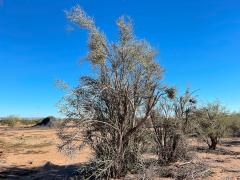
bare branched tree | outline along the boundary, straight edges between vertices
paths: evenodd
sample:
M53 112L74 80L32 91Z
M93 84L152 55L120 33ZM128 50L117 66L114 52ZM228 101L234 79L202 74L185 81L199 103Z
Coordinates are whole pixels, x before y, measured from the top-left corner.
M60 148L68 153L73 153L78 150L85 144L89 145L94 152L97 165L97 171L91 176L100 177L120 177L124 175L138 163L141 144L141 138L139 132L143 124L150 119L151 112L161 97L166 94L172 97L173 91L160 84L162 69L159 64L155 61L156 52L145 40L139 40L134 36L131 18L121 17L117 20L117 24L119 31L119 40L115 43L108 43L104 34L95 25L94 20L87 15L80 6L76 6L71 10L67 12L68 19L82 28L87 29L89 33L88 39L89 51L86 59L94 66L97 73L97 77L82 77L79 86L71 90L63 99L60 104L62 113L68 118L60 129L58 134L62 141Z

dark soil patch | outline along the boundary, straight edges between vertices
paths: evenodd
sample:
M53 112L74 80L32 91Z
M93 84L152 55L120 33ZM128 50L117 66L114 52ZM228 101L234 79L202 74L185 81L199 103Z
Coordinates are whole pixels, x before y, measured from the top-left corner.
M223 141L222 144L228 146L240 146L240 140L233 140L229 141L230 140L226 141Z
M5 171L0 172L0 179L17 180L59 180L76 179L76 177L74 177L74 173L79 169L80 165L78 164L74 165L64 166L55 165L49 162L44 165L45 166L34 168L25 168L13 167L3 170Z
M196 152L205 153L209 153L221 155L240 155L240 152L238 152L227 150L222 148L218 148L215 150L208 149L207 147L203 147L199 146L201 147L197 147L193 146L195 147L191 147L191 150Z

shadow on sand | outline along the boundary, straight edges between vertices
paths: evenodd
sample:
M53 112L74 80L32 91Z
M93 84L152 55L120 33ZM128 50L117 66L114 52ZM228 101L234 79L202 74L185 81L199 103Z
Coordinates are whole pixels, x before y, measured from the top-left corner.
M45 166L33 168L12 167L8 168L3 171L0 172L0 179L13 180L76 180L81 179L76 177L75 175L76 171L80 168L81 165L79 164L64 166L55 165L49 162L44 165Z
M223 141L222 144L228 146L240 146L240 140L229 140L231 141L227 140L229 141Z
M196 152L203 153L208 153L220 155L240 155L240 152L237 152L221 148L218 147L214 150L207 148L209 147L201 146L194 146L190 147L191 150Z

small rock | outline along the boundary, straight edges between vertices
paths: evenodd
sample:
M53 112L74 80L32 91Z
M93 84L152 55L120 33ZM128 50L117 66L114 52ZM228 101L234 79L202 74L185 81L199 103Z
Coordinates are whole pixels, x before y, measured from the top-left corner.
M217 159L214 161L218 162L223 163L224 161L225 160Z

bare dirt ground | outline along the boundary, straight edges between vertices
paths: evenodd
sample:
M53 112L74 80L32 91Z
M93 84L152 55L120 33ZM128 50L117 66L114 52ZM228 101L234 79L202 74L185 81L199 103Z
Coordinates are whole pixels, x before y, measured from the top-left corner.
M26 176L23 179L34 179L36 172L40 169L50 172L49 179L62 179L66 178L65 174L60 174L71 169L77 169L77 163L87 162L92 156L91 150L88 148L83 149L77 156L70 158L58 151L57 146L59 141L56 135L56 129L23 128L23 127L16 128L0 127L0 179L21 179L20 177ZM194 139L189 140L192 147L196 153L196 157L207 164L208 164L211 169L211 175L204 179L219 180L234 180L240 179L240 138L224 139L218 149L214 151L207 150L206 146ZM55 177L58 173L59 178ZM66 166L71 165L73 166Z
M82 163L88 161L91 157L91 152L89 148L83 149L80 154L71 158L62 153L58 151L57 145L59 144L59 140L56 135L57 129L20 127L16 128L4 127L0 127L0 179L35 179L36 175L36 172L42 171L51 173L53 173L49 175L41 174L36 177L43 177L48 176L48 179L55 179L56 174L60 174L58 179L64 179L66 175L60 173L64 173L69 170L77 169L77 164ZM33 174L34 178L29 175ZM27 178L22 176L29 176ZM69 167L68 165L74 165Z
M1 154L0 165L0 169L7 167L15 166L22 167L37 167L42 165L48 162L59 165L65 165L88 161L89 157L91 156L89 148L84 149L78 156L71 158L58 151L57 146L59 143L56 133L57 129L51 129L29 128L6 128L0 127L0 148Z
M199 159L206 163L210 167L212 174L211 172L211 176L208 177L208 179L215 180L239 180L240 178L240 138L226 138L221 141L221 143L216 150L208 150L206 146L206 145L203 144L195 140L191 140L190 144L194 147L195 147L196 155Z

